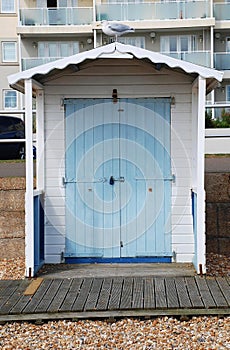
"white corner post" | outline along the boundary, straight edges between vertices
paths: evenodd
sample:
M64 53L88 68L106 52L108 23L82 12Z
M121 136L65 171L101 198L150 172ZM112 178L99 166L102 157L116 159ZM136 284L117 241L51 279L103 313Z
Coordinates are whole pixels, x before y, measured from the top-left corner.
M26 183L25 206L25 273L26 277L30 277L34 276L34 212L33 189L33 176L34 178L33 169L33 124L32 101L32 81L32 79L25 80L25 121L26 143Z
M205 110L206 88L206 80L199 75L198 82L198 102L197 100L198 107L197 134L197 192L197 232L195 245L196 247L196 269L199 274L206 273L206 247L205 224L205 191L204 187L205 165Z
M45 148L44 141L44 90L42 89L38 89L36 95L36 138L37 136L36 143L37 160L36 165L36 188L41 191L44 191L44 146Z

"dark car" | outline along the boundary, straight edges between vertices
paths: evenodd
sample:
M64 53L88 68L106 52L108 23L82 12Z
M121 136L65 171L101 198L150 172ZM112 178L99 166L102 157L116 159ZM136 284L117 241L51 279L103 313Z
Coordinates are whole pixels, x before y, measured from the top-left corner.
M20 118L8 116L0 116L0 140L5 139L25 139L25 127L24 123ZM25 159L25 142L0 142L0 160L13 159ZM36 159L36 149L33 145L33 158Z

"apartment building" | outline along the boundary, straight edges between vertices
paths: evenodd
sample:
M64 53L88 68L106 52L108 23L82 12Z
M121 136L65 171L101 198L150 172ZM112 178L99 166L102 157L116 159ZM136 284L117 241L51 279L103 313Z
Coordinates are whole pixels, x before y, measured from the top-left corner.
M1 56L1 104L0 109L15 108L20 108L21 99L16 92L9 90L6 76L16 71L28 69L41 64L109 43L112 39L103 35L101 29L100 21L104 20L115 21L121 21L135 28L135 34L121 37L119 41L162 53L183 60L224 71L224 79L221 85L207 99L210 104L221 103L221 108L229 106L230 100L230 1L221 2L217 0L151 1L135 0L131 1L123 0L4 0L0 0L1 8L0 20Z

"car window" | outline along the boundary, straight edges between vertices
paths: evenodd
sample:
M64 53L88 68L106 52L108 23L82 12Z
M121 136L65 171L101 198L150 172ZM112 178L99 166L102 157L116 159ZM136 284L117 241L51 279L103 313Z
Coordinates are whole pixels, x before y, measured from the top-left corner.
M18 119L14 118L14 122L15 126L14 125L15 130L20 131L24 131L24 125L23 121Z
M9 131L13 131L14 129L14 123L12 122L12 118L8 118L8 117L6 118L0 118L0 131L1 133Z

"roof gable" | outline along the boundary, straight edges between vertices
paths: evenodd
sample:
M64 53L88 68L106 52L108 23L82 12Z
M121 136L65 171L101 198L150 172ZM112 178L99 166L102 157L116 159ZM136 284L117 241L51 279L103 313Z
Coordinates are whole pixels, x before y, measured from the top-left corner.
M107 59L126 59L130 60L134 58L141 60L147 60L156 67L161 65L165 65L172 69L180 70L186 74L194 75L198 75L208 80L207 88L207 92L209 92L223 79L223 73L219 71L201 66L185 61L180 60L155 52L129 45L125 45L117 42L103 46L68 57L52 62L24 71L11 75L7 78L11 87L20 91L24 92L24 80L33 78L39 82L43 80L46 75L54 75L67 67L78 72L80 63L90 60L95 60L100 58Z

